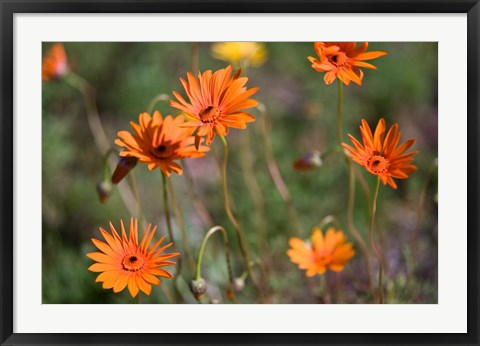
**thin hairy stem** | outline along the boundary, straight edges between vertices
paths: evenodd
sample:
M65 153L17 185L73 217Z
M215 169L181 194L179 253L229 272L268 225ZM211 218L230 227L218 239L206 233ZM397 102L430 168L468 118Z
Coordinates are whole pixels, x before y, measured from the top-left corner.
M230 256L230 248L229 244L228 235L225 229L221 226L215 226L210 228L204 236L198 253L196 265L195 276L195 280L199 280L202 278L201 273L201 266L207 242L211 235L219 231L223 234L224 246L226 262L227 266L228 278L232 295L233 300L235 301L234 279Z
M256 223L259 243L262 253L266 254L268 249L267 238L268 240L267 227L265 217L265 202L258 182L256 178L252 153L252 149L250 143L250 136L248 131L244 133L244 138L243 145L241 149L241 166L243 175L248 189L254 204L256 215Z
M170 240L170 241L174 243L173 247L177 251L173 235L173 230L171 222L170 211L168 200L168 193L167 184L166 180L167 180L166 176L162 170L161 174L162 178L163 196L163 207L164 215L166 220L167 230ZM182 303L184 303L184 300L179 290L178 285L178 279L181 273L182 268L182 264L181 257L178 257L176 268L176 273L173 282L174 291L177 299Z
M349 184L347 208L347 216L348 230L350 234L356 241L360 249L361 254L364 259L366 273L368 278L369 287L372 288L369 252L365 242L357 228L355 227L353 215L355 202L355 177L353 164L347 155L344 155L348 168ZM342 148L343 136L342 118L343 108L343 83L338 79L338 91L337 114L337 125L336 129L339 148Z
M265 150L265 155L269 172L276 187L286 205L294 235L298 236L301 229L297 213L293 205L292 199L288 189L282 177L273 153L272 147L269 136L269 127L268 114L264 105L259 105L258 108L261 113L260 123L261 121L261 134L263 139Z
M149 102L149 104L147 108L149 114L151 114L155 111L155 107L159 102L164 101L168 102L170 100L170 96L166 94L160 94L156 96Z
M108 152L112 149L101 122L98 111L93 87L82 77L72 72L70 72L65 79L66 82L82 94L85 103L87 119L88 124L96 145L101 155L105 157ZM118 187L122 201L131 215L135 215L136 205L135 199L131 190L126 185L120 184ZM117 159L108 154L108 161L111 170L114 170L117 164Z
M185 252L188 261L192 271L194 270L195 266L195 262L191 253L190 245L187 237L185 225L177 200L175 190L172 181L168 178L167 185L168 183L168 188L172 203L173 211L178 222L181 235L182 239L182 246Z
M376 212L376 203L379 191L380 183L380 177L377 178L376 186L372 202L371 215L369 232L371 245L377 258L379 262L378 290L379 292L379 303L382 304L384 300L383 283L383 276L384 266L382 256L375 242L374 235L375 216Z
M228 190L227 177L228 149L228 145L225 136L219 136L222 140L224 151L222 167L222 183L224 198L224 207L228 217L234 228L240 248L244 264L248 272L257 294L260 300L263 301L263 297L259 286L253 273L250 263L247 246L246 240L244 234L241 229L239 224L234 215L230 207L230 199Z

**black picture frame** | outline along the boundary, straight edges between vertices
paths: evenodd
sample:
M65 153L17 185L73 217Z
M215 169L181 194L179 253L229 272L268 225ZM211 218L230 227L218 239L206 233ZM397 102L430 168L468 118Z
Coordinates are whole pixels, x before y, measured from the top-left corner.
M2 345L42 345L75 344L116 345L223 344L247 345L262 344L321 344L326 345L355 344L360 345L375 344L388 345L392 344L469 345L479 345L479 258L478 253L480 246L478 234L479 197L479 102L480 98L479 77L480 46L479 29L480 7L479 0L396 0L392 1L384 0L271 0L197 1L169 0L77 1L54 0L26 1L0 0L1 22L1 111L1 135L0 182L1 200L0 217L2 228L0 232L1 308L0 339ZM13 18L15 13L344 13L467 13L468 67L468 108L468 212L468 305L467 314L468 332L464 334L259 334L62 334L26 334L13 332L13 264L13 234L15 227L13 216L14 187L13 104L13 47L14 37Z

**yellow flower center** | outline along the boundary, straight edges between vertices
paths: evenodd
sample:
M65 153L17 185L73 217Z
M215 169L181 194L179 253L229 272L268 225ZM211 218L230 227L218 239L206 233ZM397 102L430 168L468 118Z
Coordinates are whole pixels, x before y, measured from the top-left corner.
M126 271L136 272L137 271L142 269L145 263L144 259L142 257L135 255L128 255L123 258L122 263L122 268Z
M374 156L367 160L367 166L369 170L375 174L379 174L387 172L388 168L390 164L388 160L382 156L378 155L374 155Z
M203 110L199 113L200 120L204 123L213 123L218 119L221 114L221 110L217 107L213 106L209 106Z

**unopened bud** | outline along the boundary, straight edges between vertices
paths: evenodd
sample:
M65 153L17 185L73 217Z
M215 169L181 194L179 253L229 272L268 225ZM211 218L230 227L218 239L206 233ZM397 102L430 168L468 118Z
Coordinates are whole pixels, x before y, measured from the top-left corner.
M136 165L138 161L139 160L135 157L126 157L120 156L117 165L113 174L111 178L112 183L114 184L118 184Z
M295 169L301 171L309 170L320 167L322 164L321 153L318 151L311 151L301 156L303 157L297 160L293 163L294 170Z
M201 278L197 280L191 280L190 283L190 289L194 296L197 301L200 301L203 297L206 292L207 288L207 286L206 281L202 278Z
M96 186L97 193L99 197L100 202L104 204L106 204L112 192L113 187L111 183L108 181L99 181Z
M241 278L234 278L233 283L233 287L235 291L237 293L243 290L245 286L245 280Z

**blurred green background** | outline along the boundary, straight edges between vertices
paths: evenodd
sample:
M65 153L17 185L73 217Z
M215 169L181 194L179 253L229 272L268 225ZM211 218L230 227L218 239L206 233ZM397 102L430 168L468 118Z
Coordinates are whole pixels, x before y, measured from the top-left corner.
M385 117L388 127L398 122L404 139L417 138L413 150L419 150L414 160L418 169L408 180L398 181L398 191L381 185L377 211L378 224L382 236L379 241L387 263L386 282L388 303L437 303L437 168L428 176L437 155L437 43L387 43L373 42L368 50L387 50L389 55L371 61L379 70L364 70L363 87L353 84L344 87L343 131L359 138L358 125L363 117L373 126L380 117ZM135 303L126 289L117 295L95 283L96 274L86 270L94 262L84 255L95 250L90 238L101 238L98 227L107 228L110 220L116 226L132 217L125 207L116 188L107 204L100 203L95 186L102 176L102 158L87 124L86 107L81 94L62 80L43 83L42 96L43 262L43 303ZM307 56L315 56L312 43L266 43L269 59L263 66L247 69L248 87L261 87L254 97L266 106L271 125L269 136L281 174L290 192L301 226L301 237L308 240L312 228L328 215L334 215L350 241L355 242L347 229L346 211L348 187L348 170L344 159L338 154L327 157L320 168L306 172L294 171L293 162L311 149L324 152L336 145L335 127L337 100L337 85L325 85L322 74L311 69ZM370 303L372 298L366 286L366 275L360 250L343 271L309 279L287 258L288 240L293 234L287 208L271 179L266 163L260 121L255 121L245 130L231 130L228 136L230 149L228 177L235 213L246 234L252 257L262 262L267 273L254 269L266 286L268 303ZM118 130L130 130L129 121L138 122L139 113L146 111L151 99L162 93L171 95L174 89L184 95L179 79L192 69L192 43L64 43L71 68L93 86L102 123L112 146ZM217 137L207 157L187 161L195 191L215 223L227 227L230 235L235 276L240 276L244 270L234 232L223 208L219 165L222 153L221 142ZM146 165L138 164L134 170L146 221L158 225L161 234L167 234L162 206L162 184L160 171L149 172ZM191 249L196 256L202 237L210 226L203 221L194 205L192 189L185 176L171 175ZM209 284L207 301L226 302L227 276L221 237L218 233L208 244L201 274ZM247 186L244 160L252 159L253 170L265 202L266 243L262 243L258 211ZM368 244L369 209L363 191L357 182L354 222ZM210 57L211 43L198 43L200 70L224 68L228 63ZM167 303L167 292L172 290L172 280L161 280L167 290L154 286L151 296L141 296L142 303ZM194 272L185 264L178 284L187 303L195 302L187 286ZM236 295L240 303L251 303L257 301L247 278L247 286ZM163 115L180 113L165 102L156 105ZM178 219L174 219L175 243L181 247ZM376 178L359 169L372 189ZM417 227L418 236L414 245L414 232ZM255 109L251 111L259 119L260 113ZM371 261L375 268L377 262L372 254ZM45 43L44 54L52 44ZM420 209L422 190L425 198ZM247 139L252 150L246 150ZM412 254L417 248L415 263ZM127 178L119 184L129 184Z

